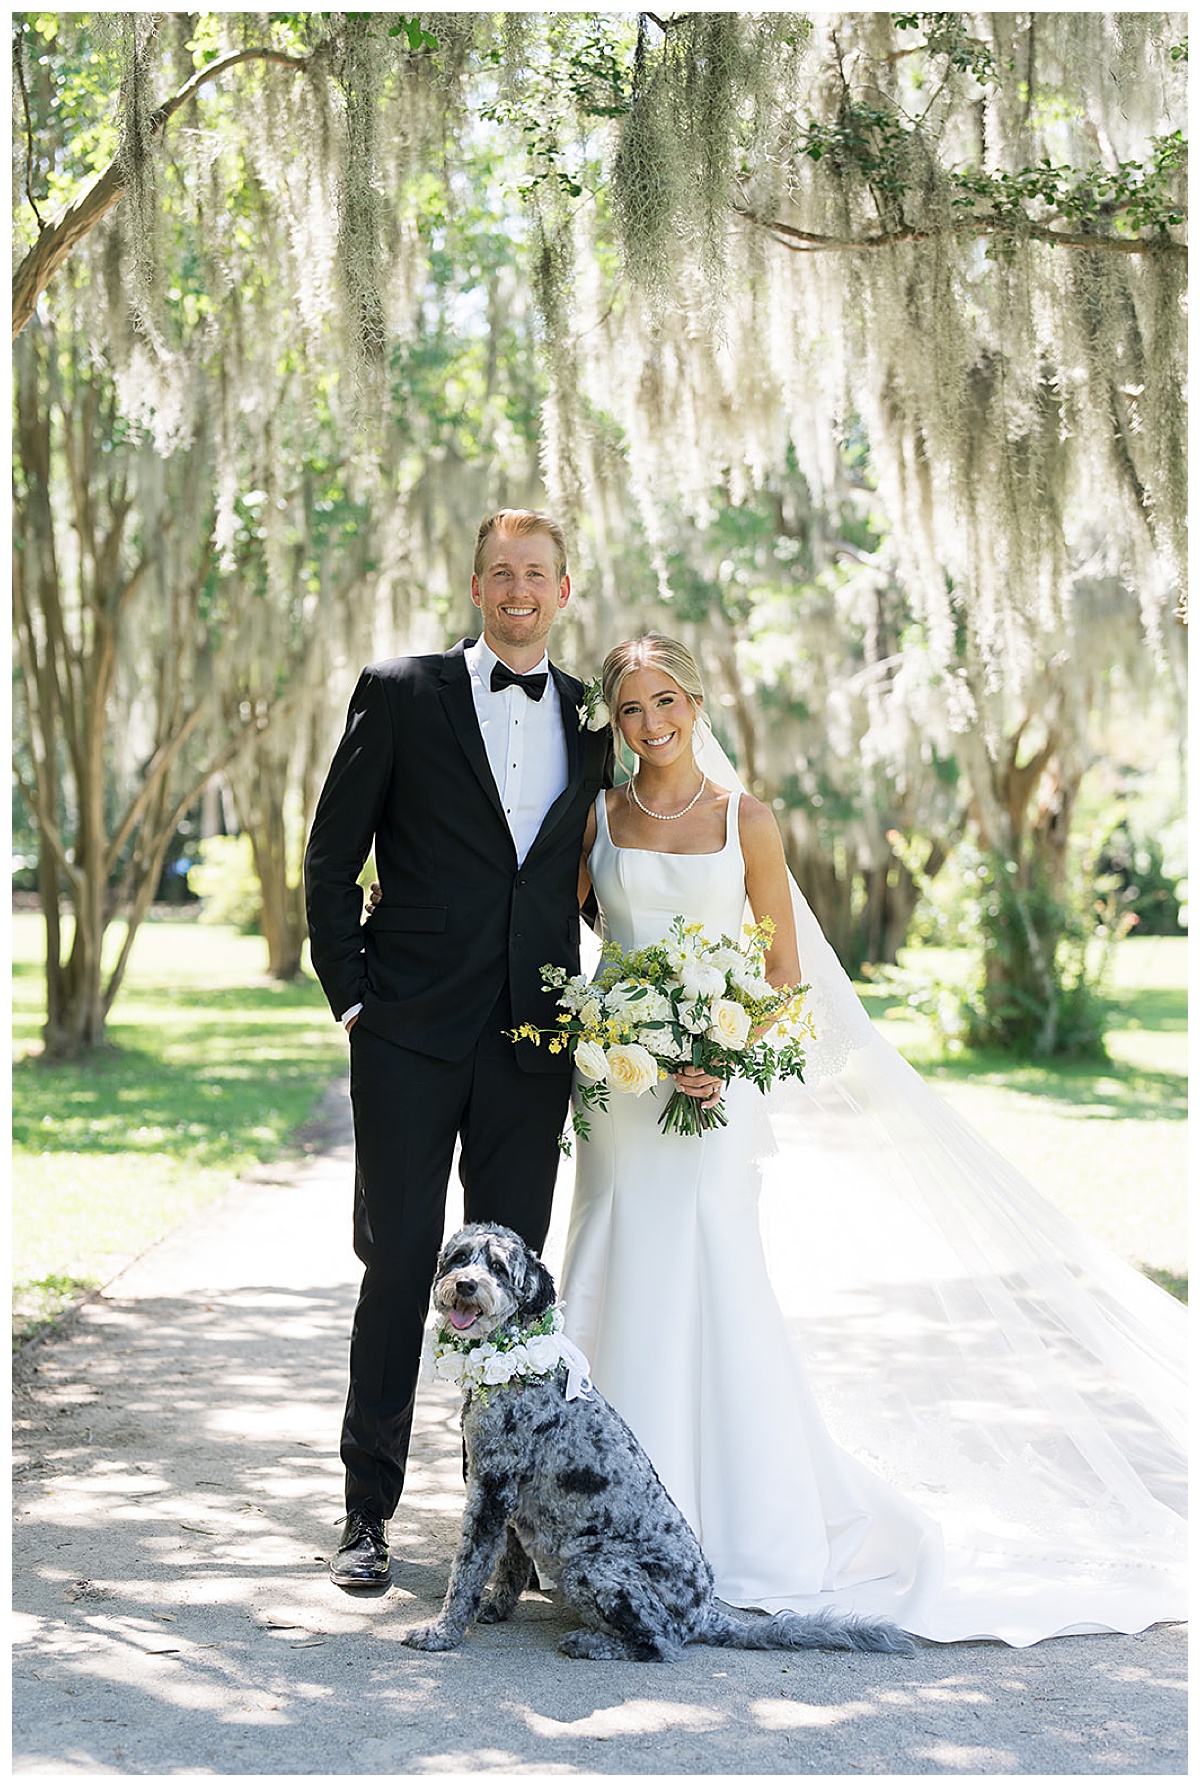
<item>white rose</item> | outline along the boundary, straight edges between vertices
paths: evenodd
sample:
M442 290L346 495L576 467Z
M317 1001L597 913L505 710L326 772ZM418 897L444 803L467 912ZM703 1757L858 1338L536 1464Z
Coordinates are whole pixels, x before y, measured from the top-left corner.
M507 1354L495 1353L484 1361L481 1374L482 1382L486 1384L498 1384L507 1381L512 1373Z
M581 1038L576 1045L574 1057L576 1067L582 1076L594 1082L602 1081L607 1077L609 1066L608 1060L602 1047L597 1043L587 1038Z
M681 983L686 994L692 998L719 995L725 993L725 974L709 962L693 958L683 965L680 974Z
M509 1349L503 1356L508 1362L510 1370L509 1375L523 1375L534 1369L527 1342L522 1342Z
M529 1338L524 1344L530 1360L531 1366L535 1371L549 1371L558 1364L560 1356L559 1341L555 1335L537 1335Z
M715 1042L727 1048L739 1050L745 1047L750 1027L750 1017L745 1008L733 1001L722 999L716 1001L712 1009L711 1020L707 1034Z
M743 963L745 959L738 950L730 946L720 946L712 950L709 960L726 974L734 974Z
M607 1052L608 1082L617 1091L640 1096L658 1081L658 1067L652 1055L639 1044L616 1045Z
M435 1356L433 1370L436 1377L458 1384L462 1381L465 1364L465 1356L460 1352L454 1351Z

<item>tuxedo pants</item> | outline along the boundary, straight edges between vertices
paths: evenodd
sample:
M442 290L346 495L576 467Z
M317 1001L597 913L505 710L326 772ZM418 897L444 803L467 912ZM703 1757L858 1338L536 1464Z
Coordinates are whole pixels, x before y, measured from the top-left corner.
M350 1380L341 1443L348 1511L360 1507L386 1520L393 1513L402 1490L431 1284L444 1230L446 1193L456 1139L461 1143L459 1166L467 1221L494 1221L515 1229L535 1249L542 1248L548 1228L570 1086L570 1073L525 1073L518 1067L514 1050L501 1033L508 1018L505 993L472 1052L463 1061L445 1062L396 1045L356 1023L350 1033L351 1089L356 1145L354 1247L365 1268L350 1344Z

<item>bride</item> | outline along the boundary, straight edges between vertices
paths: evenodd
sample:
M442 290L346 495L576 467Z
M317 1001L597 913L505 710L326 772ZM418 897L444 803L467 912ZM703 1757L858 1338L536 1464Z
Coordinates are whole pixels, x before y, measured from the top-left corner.
M722 1097L729 1123L696 1136L663 1135L656 1123L671 1082L589 1113L590 1138L580 1144L563 1279L567 1334L591 1359L594 1381L632 1426L711 1558L719 1597L736 1606L881 1614L931 1641L996 1638L1019 1646L1065 1632L1130 1631L1183 1616L1183 1309L1061 1216L932 1092L873 1028L793 881L770 810L743 791L702 715L703 691L695 661L682 645L654 634L618 645L605 660L601 685L617 745L635 765L628 783L600 793L585 834L580 900L593 887L606 936L625 952L662 940L676 915L702 922L710 939L739 937L746 907L776 924L765 971L774 985L806 983L816 1033L803 1085L764 1097L744 1080L722 1084L690 1068L678 1084L707 1105Z

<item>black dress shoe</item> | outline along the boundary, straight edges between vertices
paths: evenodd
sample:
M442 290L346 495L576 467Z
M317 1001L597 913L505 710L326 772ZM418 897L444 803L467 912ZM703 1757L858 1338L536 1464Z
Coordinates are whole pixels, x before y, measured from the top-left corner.
M368 1511L357 1509L347 1515L338 1551L330 1564L331 1579L338 1587L361 1588L377 1586L387 1581L389 1576L389 1553L382 1520Z

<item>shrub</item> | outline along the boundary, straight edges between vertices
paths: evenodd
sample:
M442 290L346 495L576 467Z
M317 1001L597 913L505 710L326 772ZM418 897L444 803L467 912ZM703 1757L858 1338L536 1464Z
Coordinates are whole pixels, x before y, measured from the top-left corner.
M261 892L254 866L250 837L244 833L235 836L215 835L205 839L199 844L199 860L188 872L188 887L203 900L200 922L233 925L245 935L259 934L261 927Z

